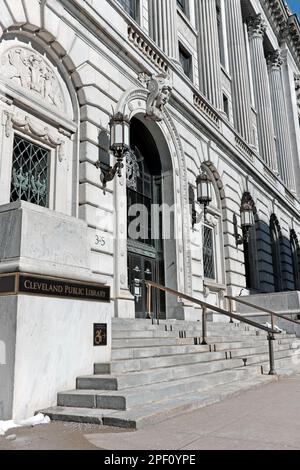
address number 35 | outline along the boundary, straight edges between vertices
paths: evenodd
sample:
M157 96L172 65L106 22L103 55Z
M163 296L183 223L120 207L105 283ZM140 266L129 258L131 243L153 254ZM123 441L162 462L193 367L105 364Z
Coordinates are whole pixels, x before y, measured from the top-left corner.
M97 247L98 246L104 247L106 243L104 237L102 236L96 235L96 239L95 243Z

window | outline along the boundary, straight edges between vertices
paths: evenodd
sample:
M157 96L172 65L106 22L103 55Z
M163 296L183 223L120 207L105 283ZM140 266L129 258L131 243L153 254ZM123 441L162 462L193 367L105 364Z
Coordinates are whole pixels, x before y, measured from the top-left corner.
M118 1L122 6L127 13L134 19L137 20L138 14L138 9L137 0L118 0Z
M49 179L49 158L50 154L49 150L43 148L19 136L15 135L14 139L11 186L11 191L10 202L22 200L44 207L48 207Z
M223 95L223 109L229 120L229 102L228 98L224 92Z
M185 75L192 79L192 57L190 53L180 44L179 45L179 59L184 71Z
M205 225L203 227L203 255L204 273L204 277L208 279L215 280L216 274L215 276L214 242L214 234L212 228Z
M182 12L187 16L188 16L188 9L187 0L177 0L177 5Z
M221 4L220 0L216 0L217 18L217 23L218 33L219 43L220 57L220 61L223 66L225 66L225 53L223 35L222 15Z

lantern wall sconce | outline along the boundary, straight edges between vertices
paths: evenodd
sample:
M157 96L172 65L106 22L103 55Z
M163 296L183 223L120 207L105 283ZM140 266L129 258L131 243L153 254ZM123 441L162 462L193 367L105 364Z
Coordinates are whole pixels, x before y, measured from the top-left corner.
M244 202L241 207L241 224L243 235L238 234L238 225L236 216L234 215L233 221L234 227L234 234L237 246L244 244L249 242L250 229L254 226L255 222L254 218L254 214L252 205L248 202Z
M112 181L116 175L121 178L122 174L122 169L125 167L123 162L125 154L130 148L130 119L126 116L124 116L120 111L111 117L109 125L110 127L110 146L109 148L113 154L116 160L116 164L112 167L110 166L108 167L98 160L95 165L101 172L100 179L103 185L103 189L105 190L107 182Z
M207 209L209 205L212 201L212 182L210 178L207 173L203 170L199 175L196 180L197 194L197 202L203 206L204 221L208 220L207 219ZM192 223L193 229L197 221L196 211L193 211L192 219Z

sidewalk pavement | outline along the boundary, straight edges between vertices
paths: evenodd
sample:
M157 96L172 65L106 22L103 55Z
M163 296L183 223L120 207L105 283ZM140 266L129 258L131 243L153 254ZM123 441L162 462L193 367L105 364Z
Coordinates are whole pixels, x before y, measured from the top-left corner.
M16 439L9 441L4 437L0 437L0 450L7 449L15 450L38 449L88 449L125 450L204 450L285 450L300 449L300 375L294 375L226 400L220 403L155 424L138 431L129 431L112 428L70 423L52 423L48 425L27 429L19 429L10 431L8 435L16 434Z

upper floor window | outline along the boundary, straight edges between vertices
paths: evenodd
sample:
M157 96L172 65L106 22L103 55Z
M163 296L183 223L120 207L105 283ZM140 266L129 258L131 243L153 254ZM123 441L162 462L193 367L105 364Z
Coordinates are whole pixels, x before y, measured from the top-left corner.
M223 67L227 70L229 69L228 48L227 32L226 23L226 14L224 0L216 0L217 25L218 33L219 44L220 58L220 62Z
M19 136L15 135L14 139L12 169L10 202L22 200L44 207L48 207L49 179L49 161L50 151L35 144Z
M182 12L187 16L188 16L188 4L187 0L177 0L177 5Z
M192 57L190 53L180 44L179 45L179 59L184 71L185 75L189 77L192 81Z
M118 0L118 1L122 6L127 13L134 19L137 20L138 14L138 0Z

